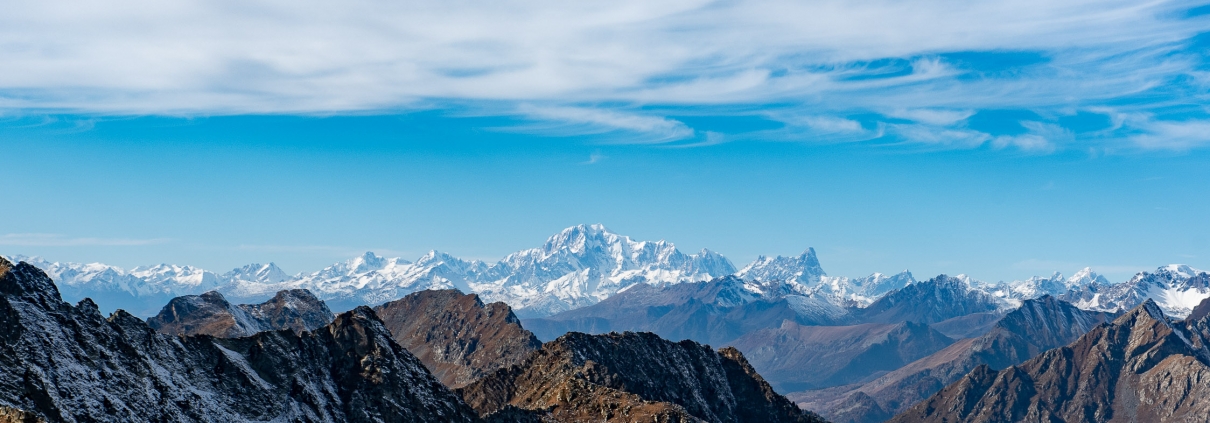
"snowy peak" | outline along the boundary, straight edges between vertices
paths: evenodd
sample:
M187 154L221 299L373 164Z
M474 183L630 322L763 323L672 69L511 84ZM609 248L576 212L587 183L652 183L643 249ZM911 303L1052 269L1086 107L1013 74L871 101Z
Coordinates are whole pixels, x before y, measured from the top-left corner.
M1112 285L1093 284L1075 288L1061 297L1072 302L1079 307L1087 309L1112 312L1132 309L1151 299L1167 316L1186 317L1204 298L1210 298L1210 274L1197 270L1185 265L1169 265L1160 267L1154 273L1140 272L1126 282Z
M1207 272L1193 268L1187 265L1181 264L1170 264L1159 268L1156 273L1168 273L1172 275L1172 278L1181 278L1185 279L1192 278L1200 274Z
M795 283L808 286L818 284L822 277L827 275L821 267L814 248L809 248L800 255L795 257L787 257L779 256L771 258L763 256L758 257L754 262L741 269L737 274L740 278L762 282L775 281L783 281L789 283Z
M1091 285L1109 285L1112 283L1103 276L1096 273L1089 267L1085 267L1077 272L1071 277L1067 279L1067 285L1072 288L1078 288Z
M347 267L351 273L366 273L384 268L388 265L389 260L376 255L372 252L366 252L361 256L347 261Z
M633 244L629 237L619 235L610 231L601 224L584 225L580 224L565 229L550 237L543 246L542 250L549 255L562 251L566 251L573 254L583 254L590 249L600 249L605 247L623 244Z
M220 276L224 283L230 283L234 281L243 281L268 284L284 282L292 278L282 270L273 262L268 264L250 264L233 270Z

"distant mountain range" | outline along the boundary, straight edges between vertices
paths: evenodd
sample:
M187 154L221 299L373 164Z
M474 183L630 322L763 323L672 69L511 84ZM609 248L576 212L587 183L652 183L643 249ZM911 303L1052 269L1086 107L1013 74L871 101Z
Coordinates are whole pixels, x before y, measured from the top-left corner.
M508 303L520 318L542 317L590 306L638 285L662 286L690 282L703 282L730 275L745 282L737 298L767 298L795 295L791 301L824 302L840 307L866 307L890 292L917 283L909 271L891 275L878 273L858 278L827 276L812 248L795 257L761 257L739 269L720 254L705 249L695 254L684 254L667 241L638 241L612 232L601 225L572 226L549 238L541 247L512 253L494 264L464 260L433 250L413 262L398 258L383 258L370 252L312 273L288 275L274 264L252 264L220 274L195 267L165 264L127 269L96 263L88 264L53 262L34 257L14 256L10 258L29 262L49 273L69 301L91 298L105 311L121 308L140 316L152 316L171 298L216 290L232 301L250 303L265 301L279 291L289 289L308 289L335 311L396 300L412 292L435 289L454 289L479 295L484 301ZM1210 297L1210 275L1183 265L1168 265L1150 273L1140 273L1127 282L1114 284L1086 268L1067 279L1058 273L1022 281L986 283L959 275L956 280L999 301L1006 310L1025 300L1051 294L1088 310L1117 311L1129 309L1150 298L1168 315L1185 316L1200 299Z

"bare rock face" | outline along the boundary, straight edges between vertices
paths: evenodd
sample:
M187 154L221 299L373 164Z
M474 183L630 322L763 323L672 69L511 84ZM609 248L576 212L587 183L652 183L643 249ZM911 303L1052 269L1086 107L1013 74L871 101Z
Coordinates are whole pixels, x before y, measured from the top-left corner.
M1207 317L1195 321L1173 322L1168 319L1152 300L1147 301L1109 324L1098 326L1070 345L1050 350L1021 364L997 372L986 366L980 366L960 380L894 418L891 422L1016 422L1020 421L1101 422L1204 422L1210 414L1210 351L1206 349Z
M555 422L607 421L632 422L822 422L815 414L803 411L771 388L752 368L737 349L727 348L717 351L692 341L670 342L650 333L635 333L596 335L569 333L545 345L519 365L498 371L459 390L467 402L490 421L532 421Z
M413 354L445 385L453 388L462 387L498 369L519 364L531 353L541 348L541 342L531 333L522 327L518 318L506 304L498 302L484 305L476 294L465 295L456 290L428 290L410 294L399 300L386 303L375 308L394 340Z
M774 387L784 391L798 391L808 389L817 389L860 382L890 371L949 346L954 340L923 324L908 322L896 324L866 324L850 326L805 326L786 320L779 329L765 329L746 334L730 344L744 353L750 362Z
M991 331L979 337L960 340L947 347L868 382L843 387L792 393L787 396L801 405L819 411L827 418L835 422L869 423L880 422L927 398L983 364L994 370L1003 369L1032 358L1048 350L1068 344L1099 325L1112 320L1113 314L1081 310L1070 304L1050 296L1024 301L1021 307L1007 314L997 322Z
M396 343L371 309L363 307L338 315L332 323L309 332L272 331L241 338L217 338L205 335L180 337L157 333L141 320L121 310L103 318L95 304L86 299L73 306L62 301L54 284L42 271L25 263L14 265L0 257L0 410L18 421L89 422L229 422L258 421L321 422L433 421L470 422L478 420L473 410L426 371L420 362Z
M291 330L297 333L317 329L333 321L333 314L324 303L305 289L281 290L271 299L262 304L246 305L231 305L218 291L211 291L198 295L183 296L172 299L158 314L146 321L152 328L164 334L177 335L198 335L203 334L224 338L242 337L269 330Z

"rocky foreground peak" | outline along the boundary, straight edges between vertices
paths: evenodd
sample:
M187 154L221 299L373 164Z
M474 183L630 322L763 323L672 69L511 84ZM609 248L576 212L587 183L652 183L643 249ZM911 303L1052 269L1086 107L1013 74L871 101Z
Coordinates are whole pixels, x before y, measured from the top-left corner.
M692 341L671 342L649 333L628 333L623 334L589 335L581 333L570 333L548 343L518 366L500 370L459 390L467 402L490 421L542 421L571 422L605 420L631 421L782 422L816 422L823 421L810 412L805 412L777 393L754 371L738 350L729 347L718 351Z
M1204 382L1210 378L1210 360L1205 347L1207 320L1172 322L1153 301L1148 300L1110 323L1096 327L1070 345L1050 350L1019 365L996 371L987 366L978 367L965 377L891 420L895 422L999 422L1022 421L1144 422L1181 422L1204 421L1210 412L1210 386Z
M259 332L271 330L291 330L297 333L316 329L333 321L333 316L327 305L305 289L281 290L272 299L260 304L248 304L232 305L218 291L211 291L198 295L191 295L174 298L157 314L146 322L158 332L173 335L197 335L204 334L224 338L248 336Z
M541 346L541 342L530 332L522 327L518 318L506 304L499 302L484 305L476 294L463 294L456 290L428 290L410 294L401 299L378 306L375 310L392 334L394 340L417 356L436 377L449 387L461 387L500 368L518 364Z
M337 316L332 323L310 332L275 331L229 339L201 336L178 337L160 334L139 319L120 310L105 319L90 300L73 306L60 300L49 277L31 265L0 261L0 413L25 421L79 422L86 421L158 422L229 421L356 422L396 421L403 422L476 422L475 412L431 375L416 358L390 339L390 334L371 310L363 307Z

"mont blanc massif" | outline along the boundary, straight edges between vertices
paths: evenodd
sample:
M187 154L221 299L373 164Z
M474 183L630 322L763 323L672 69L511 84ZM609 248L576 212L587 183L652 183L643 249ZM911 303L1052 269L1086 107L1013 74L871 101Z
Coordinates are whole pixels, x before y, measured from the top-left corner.
M1167 265L1115 282L1088 270L992 284L961 275L920 278L906 272L849 277L827 275L812 248L795 257L761 257L741 267L709 249L687 255L668 242L635 241L594 224L563 229L539 247L510 254L497 262L468 261L434 251L412 261L367 253L312 273L289 275L273 264L252 264L223 273L182 265L159 265L126 269L97 263L80 264L16 255L0 257L0 422L233 422L256 421L291 422L823 422L1210 422L1210 274L1182 265Z

